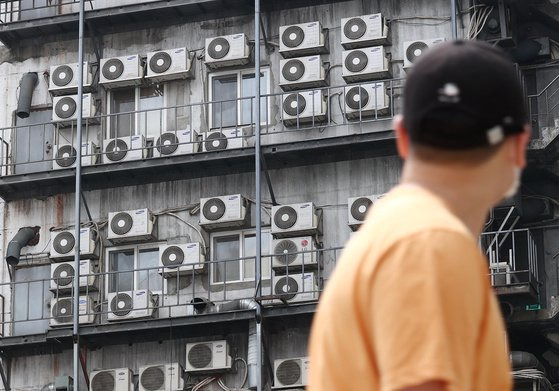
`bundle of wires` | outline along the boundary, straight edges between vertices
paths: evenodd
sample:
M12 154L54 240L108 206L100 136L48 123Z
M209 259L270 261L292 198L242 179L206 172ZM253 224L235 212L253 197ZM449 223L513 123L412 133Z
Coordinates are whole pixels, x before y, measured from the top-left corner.
M471 15L469 28L466 35L468 39L475 39L481 32L485 26L490 15L494 8L493 6L482 6L474 8L474 9Z
M513 379L523 380L536 381L542 388L540 389L547 391L554 391L555 389L542 371L535 369L521 369L512 371Z
M235 363L240 361L244 364L245 370L240 388L231 388L225 385L225 384L220 377L209 377L204 379L192 387L191 391L200 391L206 386L215 381L217 381L218 386L224 391L250 391L244 387L248 377L248 366L246 361L242 358L239 357L235 359Z

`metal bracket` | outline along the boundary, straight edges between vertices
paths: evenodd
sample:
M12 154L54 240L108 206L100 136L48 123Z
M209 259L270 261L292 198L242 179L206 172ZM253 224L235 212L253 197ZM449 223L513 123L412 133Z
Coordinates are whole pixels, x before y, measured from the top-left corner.
M260 19L260 26L262 33L262 35L267 54L269 54L273 52L274 51L274 47L268 42L264 24L261 16ZM258 44L260 43L256 43L254 44Z
M89 209L88 205L83 192L81 192L81 196L86 212L88 216L89 221L92 222L93 222L92 216Z
M100 61L102 57L102 47L100 44L101 41L95 29L90 22L86 20L85 23L87 27L88 33L92 41L94 50L98 64L100 64Z
M11 391L10 385L9 372L9 360L2 356L1 358L0 369L0 376L3 384L6 391ZM8 365L8 369L7 367L6 369L4 364L6 360Z
M272 203L274 206L278 205L277 201L276 200L271 180L264 155L261 155L261 162L266 181L270 195Z

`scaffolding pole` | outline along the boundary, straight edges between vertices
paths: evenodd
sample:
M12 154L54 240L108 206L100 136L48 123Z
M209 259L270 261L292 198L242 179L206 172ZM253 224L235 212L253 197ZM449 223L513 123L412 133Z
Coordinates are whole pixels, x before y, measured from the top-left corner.
M74 391L79 391L80 367L80 351L79 328L79 308L80 254L80 235L81 187L82 139L82 114L83 92L83 67L84 55L83 50L84 28L84 0L80 0L79 9L79 27L78 50L78 82L77 107L76 145L75 196L75 214L74 218L75 228L75 242L74 269L73 292L73 388Z
M457 15L456 8L456 0L450 0L450 4L451 12L450 11L451 17L451 25L452 39L456 40L458 37L457 30L457 26L456 13Z

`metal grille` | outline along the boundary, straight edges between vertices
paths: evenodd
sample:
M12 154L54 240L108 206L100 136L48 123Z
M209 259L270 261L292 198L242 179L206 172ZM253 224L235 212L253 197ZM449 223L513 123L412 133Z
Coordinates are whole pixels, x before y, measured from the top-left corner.
M58 286L68 286L73 281L74 273L74 267L70 264L59 264L55 269L52 276L54 280Z
M170 155L175 152L178 148L179 139L174 133L168 132L162 134L157 140L156 145L157 151L163 155Z
M361 38L366 32L367 28L366 23L360 18L353 18L348 20L344 26L343 30L346 37L353 40Z
M282 72L284 78L289 81L296 81L300 79L304 75L305 71L305 67L302 61L297 59L293 59L286 62L283 67Z
M351 214L353 218L359 221L364 221L368 211L373 202L369 198L365 197L361 197L353 202L351 206Z
M74 235L69 232L61 232L55 236L53 243L53 247L56 252L60 254L66 254L73 250L75 243Z
M119 78L123 74L124 70L124 65L121 60L117 59L110 59L103 65L102 72L103 76L108 80L114 80Z
M227 137L223 133L219 132L213 132L206 137L205 142L205 150L208 151L223 150L227 148L228 142Z
M305 34L302 28L298 26L290 26L284 30L282 36L282 40L283 44L289 48L294 48L298 46L303 42Z
M165 388L165 374L161 366L154 366L146 369L142 372L140 379L141 384L143 388L149 391L153 391L162 390Z
M76 107L77 107L76 103L74 99L70 97L64 97L58 101L55 108L55 112L58 117L62 119L67 119L73 116L76 111Z
M277 262L284 265L288 265L295 261L297 258L298 247L294 241L289 239L285 239L277 243L274 249L275 258Z
M223 58L229 53L230 47L229 42L224 37L220 37L211 41L208 47L208 53L211 58L218 60Z
M57 66L51 77L55 85L59 87L63 87L69 84L73 78L73 70L68 65Z
M299 285L295 279L289 276L285 276L280 278L275 285L274 291L276 295L283 299L288 300L294 299L299 290Z
M295 209L289 206L283 206L278 209L274 215L274 222L277 227L281 229L288 229L294 226L297 221L297 213Z
M306 104L306 100L303 95L295 93L287 96L283 103L283 111L289 115L294 117L301 114L305 110Z
M53 316L57 322L62 323L71 323L73 319L73 307L72 298L63 298L57 300L54 304L52 310Z
M149 64L151 70L155 73L162 73L168 70L172 64L172 60L170 55L166 52L159 52L151 57Z
M413 63L428 47L428 46L425 42L419 41L417 41L408 46L406 50L406 57L409 61Z
M368 61L367 55L363 51L359 50L354 50L346 56L345 63L345 68L354 73L363 71L367 65Z
M58 148L55 158L57 163L60 167L70 167L75 163L76 159L77 151L73 146L69 145L63 145Z
M120 161L127 155L128 147L125 141L121 139L116 139L112 140L108 143L105 151L107 159L114 161Z
M209 220L214 221L220 219L225 214L226 208L225 203L219 198L212 198L205 202L202 212L205 218Z
M282 385L292 385L300 383L301 375L301 367L297 360L286 360L279 364L276 370L276 377Z
M190 349L188 353L188 361L192 367L197 368L203 368L210 367L212 362L212 356L213 354L212 349L212 345L206 344L197 344Z
M129 294L121 293L117 293L112 299L110 304L110 308L113 313L118 316L125 316L129 314L133 308L133 303L132 298Z
M91 381L91 391L113 391L115 387L115 380L113 371L105 371L95 374Z
M180 265L184 262L184 252L180 247L176 246L171 246L166 248L163 252L161 261L164 266L169 267L176 267Z
M119 235L123 235L129 232L132 228L133 224L133 220L132 216L128 213L124 212L120 212L114 215L110 223L111 225L111 229L115 234Z
M369 94L364 88L360 87L351 87L346 94L346 103L351 109L355 110L359 110L366 106L369 100Z

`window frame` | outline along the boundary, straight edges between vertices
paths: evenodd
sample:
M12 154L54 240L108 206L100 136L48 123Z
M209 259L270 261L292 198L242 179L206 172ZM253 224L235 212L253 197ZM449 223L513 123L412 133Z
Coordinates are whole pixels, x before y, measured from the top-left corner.
M104 270L106 271L104 281L104 291L105 297L108 297L109 293L115 293L109 291L110 278L112 270L110 268L110 253L117 252L128 250L134 250L134 267L132 271L133 275L133 290L137 290L139 280L138 276L139 262L139 253L143 250L155 250L159 251L159 247L166 243L158 241L159 242L154 242L131 244L125 244L117 246L113 246L105 248ZM167 279L162 277L163 283L160 291L155 291L151 289L150 290L152 294L163 295L167 290Z
M250 229L243 229L239 230L214 232L210 234L210 265L208 273L210 286L222 286L226 284L234 284L250 282L255 282L255 276L251 278L245 278L244 273L244 263L248 257L244 256L245 248L245 236L256 235L256 229L252 228ZM215 239L222 237L233 236L238 234L239 240L239 251L240 253L237 259L239 259L239 272L240 280L226 280L218 282L214 282L215 268L217 264L214 258ZM273 237L272 236L270 227L265 227L261 230L263 236L267 234L269 241L269 245L271 246ZM262 281L266 281L271 280L273 274L271 264L270 265L270 269L267 275L262 277ZM266 263L265 258L261 259L262 264ZM256 257L254 257L254 262L256 262ZM266 256L266 254L262 254L262 256Z
M255 68L250 69L228 70L208 73L208 127L210 130L221 129L229 129L247 126L253 126L252 122L244 124L242 123L242 107L243 97L241 96L242 92L242 76L249 74L255 74ZM237 113L237 124L232 126L223 126L225 127L214 126L213 121L213 79L217 77L227 76L230 75L236 75L237 79L237 87L236 92L237 100L236 105ZM271 94L271 76L270 67L264 67L259 70L264 76L266 88L268 92L267 95ZM266 108L267 116L260 119L261 125L267 125L266 120L270 120L271 116L271 97L268 96ZM247 96L246 99L250 99Z

